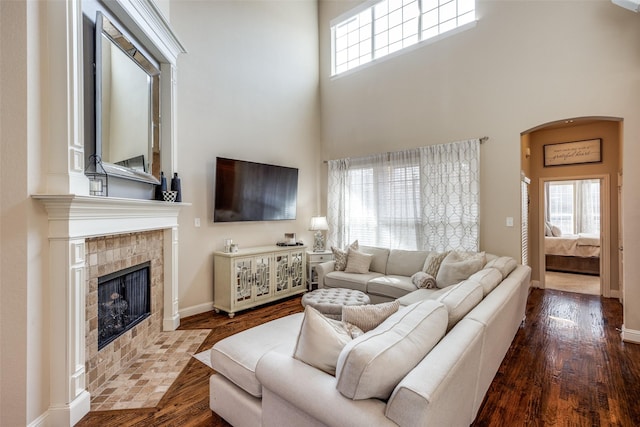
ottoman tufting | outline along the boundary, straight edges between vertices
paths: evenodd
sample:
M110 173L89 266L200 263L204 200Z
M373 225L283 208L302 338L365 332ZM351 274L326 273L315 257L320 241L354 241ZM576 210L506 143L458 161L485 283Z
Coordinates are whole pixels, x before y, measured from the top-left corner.
M305 294L302 298L302 304L305 308L308 305L316 309L327 317L333 319L338 320L342 320L342 307L346 305L365 305L370 303L370 297L362 292L357 290L338 288L321 288Z

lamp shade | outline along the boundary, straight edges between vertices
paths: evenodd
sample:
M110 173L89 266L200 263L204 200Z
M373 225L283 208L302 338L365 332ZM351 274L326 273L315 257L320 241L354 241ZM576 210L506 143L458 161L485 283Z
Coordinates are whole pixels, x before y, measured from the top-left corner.
M319 217L312 217L310 223L309 230L314 231L324 231L328 230L328 225L326 217L322 216L317 216Z

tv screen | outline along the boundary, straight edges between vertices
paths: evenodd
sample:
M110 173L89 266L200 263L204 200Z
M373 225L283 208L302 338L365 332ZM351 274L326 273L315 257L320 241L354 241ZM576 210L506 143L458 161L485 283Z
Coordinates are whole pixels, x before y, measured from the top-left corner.
M216 157L214 222L264 221L283 220L292 220L296 218L297 187L298 179L298 169L294 168Z

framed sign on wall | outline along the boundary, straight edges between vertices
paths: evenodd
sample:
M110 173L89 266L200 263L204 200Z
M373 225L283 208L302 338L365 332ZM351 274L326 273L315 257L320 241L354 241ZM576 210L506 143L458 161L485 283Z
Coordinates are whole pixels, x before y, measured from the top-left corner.
M544 167L590 163L597 163L602 161L602 138L570 142L557 143L544 145Z

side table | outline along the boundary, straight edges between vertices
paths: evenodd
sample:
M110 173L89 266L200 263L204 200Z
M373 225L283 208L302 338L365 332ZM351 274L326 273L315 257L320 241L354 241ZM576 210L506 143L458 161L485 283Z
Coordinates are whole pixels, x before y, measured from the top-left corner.
M333 260L334 259L332 251L328 250L321 252L316 252L308 250L306 251L307 271L307 287L308 291L311 291L318 286L317 278L317 274L315 268L318 264Z

